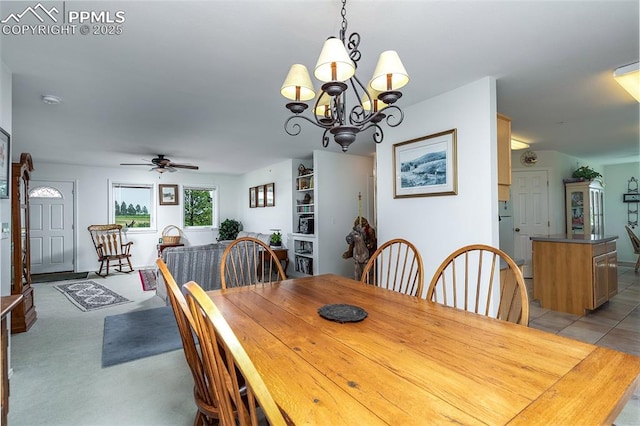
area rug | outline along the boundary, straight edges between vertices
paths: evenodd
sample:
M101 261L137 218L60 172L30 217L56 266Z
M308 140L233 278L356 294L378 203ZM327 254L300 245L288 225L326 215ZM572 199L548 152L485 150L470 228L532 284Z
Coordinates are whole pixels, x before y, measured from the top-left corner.
M91 280L55 285L54 287L61 292L76 306L83 311L90 311L131 302L130 300L107 288Z
M32 274L31 277L31 283L40 283L58 281L64 281L84 279L88 277L89 272L58 272L54 273Z
M143 291L148 291L155 290L157 285L156 282L156 274L155 269L140 269L139 274L142 285Z
M183 348L182 343L173 312L171 307L164 306L156 308L105 317L104 326L102 360L102 368Z

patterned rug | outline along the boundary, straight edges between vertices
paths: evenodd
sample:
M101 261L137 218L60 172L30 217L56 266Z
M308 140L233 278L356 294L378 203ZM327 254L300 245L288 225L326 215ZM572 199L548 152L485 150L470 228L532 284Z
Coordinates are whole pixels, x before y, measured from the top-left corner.
M155 269L139 269L139 274L142 285L143 291L148 291L155 290L157 285L156 280L156 274Z
M76 306L83 311L90 311L131 302L131 301L109 289L91 280L82 281L56 285L53 287L61 292Z

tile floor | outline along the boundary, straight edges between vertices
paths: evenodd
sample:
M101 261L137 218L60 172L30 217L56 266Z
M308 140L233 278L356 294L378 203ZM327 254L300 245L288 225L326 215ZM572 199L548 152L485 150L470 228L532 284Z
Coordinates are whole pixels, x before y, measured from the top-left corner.
M635 273L632 267L619 267L618 278L618 294L599 308L583 316L564 313L542 308L537 300L533 300L532 291L532 280L526 279L530 300L530 319L529 326L538 329L598 345L607 347L640 356L640 273Z
M640 272L636 273L632 267L618 267L618 294L605 304L584 316L580 316L541 308L539 301L533 299L533 287L531 279L526 279L530 302L530 317L529 326L538 329L572 338L578 340L640 356ZM640 387L635 393L615 422L617 426L628 425L640 425Z

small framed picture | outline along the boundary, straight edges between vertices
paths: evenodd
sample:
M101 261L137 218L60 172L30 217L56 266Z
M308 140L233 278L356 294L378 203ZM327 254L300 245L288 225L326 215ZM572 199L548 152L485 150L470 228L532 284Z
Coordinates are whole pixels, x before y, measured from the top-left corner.
M257 206L257 198L256 187L253 187L249 188L249 207L252 208L256 208Z
M0 198L9 198L9 188L11 163L10 150L10 135L0 127L0 194Z
M270 183L265 185L265 206L268 207L275 206L275 185L274 183Z
M178 185L160 184L159 187L159 205L179 205L178 196Z
M393 145L394 185L394 198L431 196L444 195L457 195L457 161L456 140L457 130L453 129L435 134L411 140Z
M265 187L266 186L262 185L257 187L257 207L265 207Z

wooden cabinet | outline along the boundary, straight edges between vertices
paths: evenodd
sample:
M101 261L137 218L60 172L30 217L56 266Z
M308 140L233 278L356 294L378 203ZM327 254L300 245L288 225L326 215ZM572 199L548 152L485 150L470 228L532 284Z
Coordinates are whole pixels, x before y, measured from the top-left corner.
M497 120L497 152L498 174L498 201L509 201L509 190L512 182L511 177L511 119L508 117L498 113Z
M596 181L587 181L583 182L577 182L565 183L566 213L566 228L568 234L578 234L582 235L597 234L604 234L604 210L603 206L604 196L604 191L600 182Z
M26 332L33 324L37 318L34 301L33 290L31 286L30 255L29 216L29 199L28 195L30 176L33 169L32 157L27 153L21 153L20 162L12 164L12 198L11 202L12 216L12 286L11 293L15 295L22 295L22 300L13 310L11 314L11 329L12 333Z
M585 310L592 310L606 302L618 292L616 237L597 237L581 238L577 236L565 236L533 237L533 274L534 298L539 300L543 308L584 316Z

